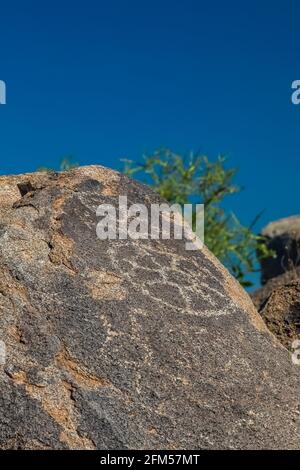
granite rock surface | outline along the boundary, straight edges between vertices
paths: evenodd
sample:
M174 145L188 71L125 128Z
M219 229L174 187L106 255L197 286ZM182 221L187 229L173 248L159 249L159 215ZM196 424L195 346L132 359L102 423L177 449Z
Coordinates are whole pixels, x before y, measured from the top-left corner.
M300 448L300 382L299 367L293 364L289 353L268 330L248 296L206 248L198 251L186 251L183 240L130 240L100 241L96 235L96 209L100 203L118 204L118 195L127 195L129 203L155 204L161 200L148 188L100 165L75 169L65 173L38 173L0 178L0 336L2 351L0 370L0 449L217 449Z

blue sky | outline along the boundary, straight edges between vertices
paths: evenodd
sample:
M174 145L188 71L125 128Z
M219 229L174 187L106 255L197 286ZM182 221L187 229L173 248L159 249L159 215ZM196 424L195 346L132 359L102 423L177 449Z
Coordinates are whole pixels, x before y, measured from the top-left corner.
M35 170L39 166L57 166L61 157L70 153L82 164L97 163L120 169L119 158L126 157L135 159L163 144L177 151L199 150L213 158L219 153L228 154L230 165L240 167L237 182L245 187L243 194L228 199L227 206L236 212L242 222L247 223L262 209L266 209L260 225L277 218L299 213L299 147L300 107L291 103L291 82L300 78L300 2L224 1L215 2L166 0L58 2L25 1L1 3L0 54L0 79L7 83L7 106L0 106L0 173L16 173Z

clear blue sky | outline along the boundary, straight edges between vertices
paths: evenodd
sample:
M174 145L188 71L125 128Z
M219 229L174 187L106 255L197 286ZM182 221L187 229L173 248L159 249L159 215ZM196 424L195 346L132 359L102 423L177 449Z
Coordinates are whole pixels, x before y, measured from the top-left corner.
M7 106L0 106L0 138L1 173L32 171L39 166L57 166L61 157L69 153L82 164L97 163L120 169L119 159L123 157L139 158L143 152L149 152L161 145L169 146L178 151L199 150L213 158L219 153L228 154L231 165L240 167L237 182L245 186L243 193L228 200L228 207L233 209L244 223L249 222L260 209L266 209L261 225L270 220L300 212L299 195L299 177L300 107L291 104L291 82L300 78L300 3L295 1L265 2L252 0L247 2L172 0L130 1L28 1L1 2L0 54L0 79L7 82Z

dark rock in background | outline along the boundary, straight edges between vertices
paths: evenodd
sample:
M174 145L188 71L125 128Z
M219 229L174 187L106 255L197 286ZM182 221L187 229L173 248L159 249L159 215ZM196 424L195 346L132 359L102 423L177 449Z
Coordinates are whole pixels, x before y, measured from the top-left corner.
M110 170L93 165L58 174L40 174L0 177L0 339L6 346L6 362L0 366L0 449L223 449L300 448L300 369L292 363L290 355L267 329L248 296L239 285L207 250L186 251L184 240L130 240L100 241L96 236L96 208L101 203L118 204L118 195L127 195L130 203L144 203L148 206L160 199L150 189Z
M298 339L299 333L299 323L300 313L299 292L298 288L300 279L300 216L293 216L276 221L269 224L263 229L262 234L266 238L269 248L275 251L275 256L261 261L262 279L262 287L251 294L253 302L269 328L277 337L282 344L290 350L293 339Z
M279 340L286 348L292 350L292 344L293 340L300 339L300 279L280 285L272 291L260 308L260 313L267 325L269 329Z
M293 269L300 265L300 215L282 219L272 222L265 227L262 232L262 236L266 238L268 247L275 252L276 256L261 260L261 283L266 284L271 279Z
M298 266L290 271L286 271L285 273L270 279L267 283L250 294L253 302L258 311L262 309L266 301L273 291L293 281L300 279L300 267Z

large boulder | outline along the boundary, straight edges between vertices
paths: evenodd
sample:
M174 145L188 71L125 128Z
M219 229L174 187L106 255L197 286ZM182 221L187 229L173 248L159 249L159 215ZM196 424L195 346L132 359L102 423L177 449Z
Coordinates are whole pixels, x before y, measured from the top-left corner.
M130 203L144 203L148 206L160 200L150 189L119 174L94 165L62 173L38 173L0 178L0 337L2 350L0 372L0 448L45 449L145 449L300 448L300 369L292 363L290 355L267 329L248 296L239 285L207 250L185 251L185 240L127 240L101 241L96 237L97 207L100 203L118 204L118 195L127 195Z
M300 215L285 218L269 223L262 231L262 236L266 239L267 245L274 253L274 255L261 260L261 280L262 284L266 284L271 279L283 274L288 271L295 270L296 267L300 266Z

